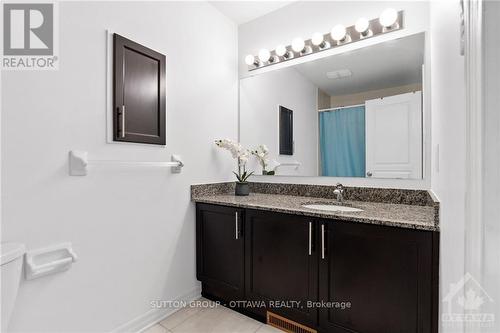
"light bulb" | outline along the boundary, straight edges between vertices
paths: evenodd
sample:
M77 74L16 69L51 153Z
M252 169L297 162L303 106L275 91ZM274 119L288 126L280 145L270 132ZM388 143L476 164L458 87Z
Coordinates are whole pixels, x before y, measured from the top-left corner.
M283 57L286 59L290 59L294 57L294 56L293 52L289 51L285 46L280 44L280 45L277 46L275 50L277 56L282 57ZM277 60L279 60L278 58Z
M341 24L337 25L332 29L331 34L332 39L338 42L343 40L346 36L346 27L343 25L339 25Z
M260 61L262 62L266 62L270 59L271 55L269 50L265 49L261 49L259 52L258 56Z
M274 63L278 63L280 60L279 56L275 55L272 55L269 60L269 63L274 64Z
M324 40L324 35L320 33L317 32L312 35L311 42L314 46L318 47L321 50L323 50L331 47L329 42Z
M299 53L304 50L305 44L305 43L303 39L299 37L297 38L295 38L292 42L292 48L295 52Z
M324 40L324 38L323 34L317 32L312 35L311 41L314 46L318 46L322 44Z
M339 24L334 27L331 32L331 36L333 40L339 41L345 38L346 33L346 29L345 26Z
M365 18L359 18L356 22L355 26L355 30L360 33L365 33L369 28L369 21Z
M285 56L285 55L287 52L287 50L285 46L280 44L280 45L277 46L275 50L276 54L281 57Z
M379 21L381 25L385 28L389 28L393 26L396 22L398 18L398 14L396 10L392 8L386 8L381 14L379 18Z
M252 55L247 55L245 58L245 63L249 66L258 64L257 63L257 62L254 56Z
M359 18L356 22L355 26L355 30L360 33L360 39L373 36L373 33L371 29L370 28L370 22L365 18Z

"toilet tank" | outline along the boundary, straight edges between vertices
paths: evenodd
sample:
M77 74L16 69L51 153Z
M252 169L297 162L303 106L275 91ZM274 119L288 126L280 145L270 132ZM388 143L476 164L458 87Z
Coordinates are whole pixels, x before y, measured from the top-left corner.
M2 243L0 255L1 269L0 273L1 275L1 328L2 332L5 332L8 326L9 320L12 313L17 295L19 285L22 277L23 257L25 252L25 248L23 244L15 243Z

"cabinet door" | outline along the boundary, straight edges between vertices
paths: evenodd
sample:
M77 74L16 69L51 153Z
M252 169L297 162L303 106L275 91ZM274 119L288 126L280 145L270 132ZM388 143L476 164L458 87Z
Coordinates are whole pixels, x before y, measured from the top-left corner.
M166 59L164 55L114 33L114 140L128 142L158 144L164 145L166 140L165 136L166 118L166 77Z
M291 308L272 306L265 308L253 308L254 312L261 316L265 315L268 310L308 326L314 326L317 321L317 311L307 308L307 301L317 300L317 272L318 258L316 254L315 223L311 219L298 216L261 211L247 210L245 224L246 250L246 265L245 296L248 301L264 301L270 306L271 302L282 301L299 301L301 305L289 303L287 305L296 305Z
M378 333L382 332L393 333L425 333L432 332L431 325L432 299L432 232L387 227L363 224L324 221L319 224L320 231L320 269L319 286L320 300L327 302L350 302L351 307L339 308L332 307L319 310L320 325L321 329L328 332L343 333Z
M243 211L235 208L212 205L198 204L197 207L196 232L197 258L197 277L203 284L203 291L211 296L215 297L224 301L241 300L244 293L244 250L243 227Z

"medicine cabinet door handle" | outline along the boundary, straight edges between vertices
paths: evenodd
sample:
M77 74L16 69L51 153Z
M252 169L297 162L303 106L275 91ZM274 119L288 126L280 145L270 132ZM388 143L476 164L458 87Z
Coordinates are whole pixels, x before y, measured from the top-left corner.
M122 105L121 108L121 138L125 138L125 105Z

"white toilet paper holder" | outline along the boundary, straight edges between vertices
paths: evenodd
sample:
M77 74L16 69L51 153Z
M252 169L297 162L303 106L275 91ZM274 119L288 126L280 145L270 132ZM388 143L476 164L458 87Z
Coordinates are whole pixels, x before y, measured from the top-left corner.
M77 257L72 248L72 243L64 243L55 245L44 248L26 252L25 257L25 276L28 281L36 278L55 273L64 271L69 269L73 263L77 261Z

